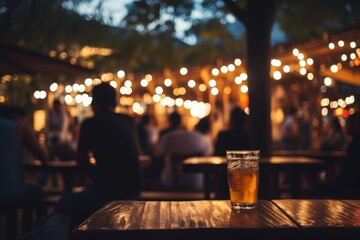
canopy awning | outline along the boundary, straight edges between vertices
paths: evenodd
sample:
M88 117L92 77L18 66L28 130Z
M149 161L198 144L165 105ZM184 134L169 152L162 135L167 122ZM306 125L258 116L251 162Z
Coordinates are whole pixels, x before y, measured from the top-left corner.
M59 59L53 58L45 54L29 49L20 46L2 43L0 43L0 76L6 75L19 74L31 74L60 75L67 75L74 76L86 74L93 74L97 71L79 65L75 65L65 61Z

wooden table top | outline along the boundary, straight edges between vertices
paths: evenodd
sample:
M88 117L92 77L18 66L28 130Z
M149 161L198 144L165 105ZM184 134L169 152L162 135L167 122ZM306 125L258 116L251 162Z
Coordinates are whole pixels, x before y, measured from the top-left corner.
M316 239L316 235L318 235L318 239L360 239L360 200L302 200L288 199L286 200L273 200L274 204L284 211L287 216L294 221L297 226L302 229L302 233L303 239ZM321 236L327 236L325 237L319 237Z
M343 158L347 156L347 152L342 150L332 151L311 150L275 150L277 151L273 151L273 155L280 156L302 156L314 158L318 158L325 159L330 158L328 159L337 158Z
M116 201L108 203L75 229L72 236L73 240L98 239L183 239L280 239L359 239L360 229L360 200L278 200L270 201L260 200L256 208L252 210L232 210L228 200L204 200L202 201Z
M31 161L25 161L24 168L28 171L40 171L50 173L55 173L59 172L66 173L72 173L83 172L84 170L78 166L76 160L59 161L59 160L52 161L48 161L45 166L42 162L38 160L33 160ZM139 159L141 167L145 167L151 164L151 157L146 155L140 155Z
M73 240L82 239L220 239L226 237L226 239L241 239L241 237L271 236L275 232L284 235L283 239L293 232L288 229L297 229L295 224L270 202L266 201L259 201L258 206L254 210L240 211L232 211L230 205L230 201L221 200L223 201L172 201L160 202L128 201L110 202L98 211L73 231Z
M38 172L55 173L76 173L84 171L78 166L76 161L75 160L61 161L50 161L46 163L46 165L42 164L42 162L38 160L35 160L31 161L26 161L24 165L25 170L28 171Z

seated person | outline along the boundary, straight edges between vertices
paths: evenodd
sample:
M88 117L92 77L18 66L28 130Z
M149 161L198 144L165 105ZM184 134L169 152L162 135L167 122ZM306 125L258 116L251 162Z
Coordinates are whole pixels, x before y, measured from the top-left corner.
M108 201L123 199L134 199L138 197L140 193L140 174L139 153L136 130L136 124L134 119L128 115L116 113L114 111L116 104L116 91L109 83L102 83L94 87L92 92L93 96L92 107L94 112L94 116L83 121L81 125L77 153L77 161L79 166L83 167L92 183L84 192L76 193L66 196L58 202L55 208L58 211L69 216L74 226L80 223L88 217Z
M322 144L321 149L327 151L342 150L345 145L346 141L345 135L342 130L339 120L340 119L334 118L331 122L329 132L329 134L326 139Z
M25 184L23 177L23 166L25 158L25 150L27 150L39 160L45 164L47 160L47 154L37 141L33 133L24 123L25 111L18 107L5 105L0 105L0 186L0 202L2 202L2 206L15 206L34 203L35 204L40 203L44 195L41 188L33 185Z
M155 148L155 155L160 156L164 156L165 161L163 170L161 174L161 185L166 190L176 190L179 188L183 189L200 190L203 188L203 183L202 174L187 174L182 172L181 166L181 162L175 162L171 157L172 154L178 154L201 155L209 155L209 149L206 142L198 132L192 132L187 130L182 127L180 114L176 112L172 112L169 118L176 118L178 123L171 131L163 135ZM174 168L176 172L172 172Z
M220 156L226 156L226 150L245 150L249 148L249 143L247 125L248 117L246 113L239 107L235 107L230 114L230 121L229 128L221 131L218 134L215 145L215 155Z
M360 189L358 185L360 181L360 116L360 112L350 115L347 121L347 126L348 132L351 137L351 140L348 146L347 151L347 156L342 169L337 177L334 181L327 182L319 186L314 189L314 194L318 197L334 198L345 199L360 199Z

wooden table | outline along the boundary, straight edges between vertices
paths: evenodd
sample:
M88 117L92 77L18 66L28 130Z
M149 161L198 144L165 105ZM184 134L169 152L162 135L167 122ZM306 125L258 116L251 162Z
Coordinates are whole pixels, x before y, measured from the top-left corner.
M285 157L279 156L275 156L271 157L261 157L259 161L260 178L268 180L265 182L260 180L260 184L267 184L266 190L270 187L269 191L277 191L278 176L280 172L285 172L291 174L294 180L292 183L292 194L298 197L299 191L301 186L300 177L301 173L308 173L319 172L324 169L323 161L318 159L296 156L289 156ZM204 188L206 199L210 198L211 187L209 179L211 174L226 174L226 158L217 156L210 156L206 157L193 157L185 160L182 166L184 172L203 173L204 175ZM269 197L278 197L271 192L265 194Z
M329 181L334 180L338 173L338 170L342 165L345 161L347 157L347 152L345 151L332 151L310 150L296 150L292 151L286 150L275 150L277 151L273 151L273 155L280 156L300 156L319 159L324 161L324 163L326 167L326 179Z
M73 174L80 174L84 173L84 170L80 167L78 166L76 161L75 160L63 161L51 161L44 165L39 160L35 160L33 161L26 161L24 166L24 170L28 172L38 172L46 174L61 174L62 178L64 182L64 193L70 193L72 192L73 184L72 178Z
M300 228L302 239L335 239L360 239L360 200L274 200L273 203L287 215Z
M54 174L58 173L61 174L64 182L64 193L68 193L72 192L73 184L72 178L73 174L80 174L84 173L84 169L78 166L76 160L62 161L49 161L45 166L38 160L33 161L26 161L24 165L25 171L32 172L39 172L49 174ZM140 159L140 165L141 169L145 168L145 167L150 165L151 161L151 157L146 155L141 155L139 159Z
M108 203L80 225L73 231L72 240L90 240L95 239L112 240L125 239L129 240L136 239L155 239L159 240L166 239L180 240L185 239L224 239L228 240L235 239L277 239L281 240L296 239L316 240L323 239L333 240L344 239L350 240L354 239L358 240L360 235L360 201L316 200L282 200L270 201L260 200L256 208L252 210L232 210L228 200L205 200L201 201L117 201Z

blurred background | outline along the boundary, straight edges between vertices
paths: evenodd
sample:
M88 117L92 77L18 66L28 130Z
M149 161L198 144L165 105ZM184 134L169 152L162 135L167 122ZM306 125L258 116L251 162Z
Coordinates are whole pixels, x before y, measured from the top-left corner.
M302 1L288 0L270 1L264 4L260 1L186 0L163 1L159 0L146 1L114 0L0 0L0 103L17 104L26 109L31 123L38 134L44 130L53 99L59 99L65 106L70 115L81 121L92 114L90 87L102 81L110 81L120 94L117 111L128 113L138 118L147 113L153 116L157 126L161 128L166 125L166 116L176 109L184 115L186 127L190 129L203 117L210 115L213 123L212 137L228 123L230 109L234 106L239 106L249 114L252 108L255 136L266 140L258 146L264 150L280 148L280 129L289 108L295 107L299 118L303 124L303 141L299 143L298 149L319 149L334 117L338 118L343 129L348 116L359 110L360 87L360 2L355 0L334 0ZM269 39L260 39L253 32L269 32ZM248 57L263 59L268 63L258 65ZM263 17L266 28L256 22ZM247 10L244 15L238 9ZM260 40L258 44L250 39ZM239 7L235 8L229 2Z

